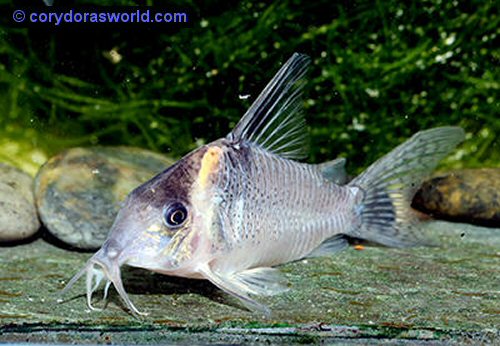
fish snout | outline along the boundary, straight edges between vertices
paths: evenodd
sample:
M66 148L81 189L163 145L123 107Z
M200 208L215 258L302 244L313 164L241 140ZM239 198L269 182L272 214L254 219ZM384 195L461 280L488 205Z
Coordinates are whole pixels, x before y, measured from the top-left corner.
M111 264L111 262L115 262L122 256L120 256L123 252L117 241L113 239L107 239L101 248L94 256L95 259L100 261L109 262L106 264Z
M99 285L102 279L106 279L106 282L104 290L104 299L106 299L109 286L112 284L125 304L134 315L144 315L144 313L140 312L133 304L125 290L122 281L120 267L127 260L126 255L123 250L116 241L111 240L107 240L100 250L89 260L89 264L87 267L87 296L88 306L91 307L90 303L92 294Z

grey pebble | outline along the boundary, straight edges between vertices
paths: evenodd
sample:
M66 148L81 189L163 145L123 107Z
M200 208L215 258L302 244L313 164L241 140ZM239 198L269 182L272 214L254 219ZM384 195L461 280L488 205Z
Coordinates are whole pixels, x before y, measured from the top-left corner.
M0 162L0 242L7 242L23 240L33 235L40 228L40 223L37 214L33 193L33 178L26 173L12 166Z
M51 234L59 240L76 248L89 250L99 248L104 241L118 211L127 194L135 188L172 164L173 160L154 152L132 147L91 147L87 148L74 148L67 150L52 158L41 168L35 179L35 191L36 201L42 222Z

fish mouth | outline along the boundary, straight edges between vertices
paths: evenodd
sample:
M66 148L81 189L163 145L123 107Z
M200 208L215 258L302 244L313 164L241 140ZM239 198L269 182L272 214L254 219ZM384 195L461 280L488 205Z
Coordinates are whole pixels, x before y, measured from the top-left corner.
M120 297L130 311L135 315L147 315L147 313L140 312L135 306L130 299L124 288L121 277L120 266L126 261L120 260L119 252L109 244L105 244L100 250L91 257L83 268L75 275L72 278L60 293L60 296L66 294L81 277L86 273L86 296L89 309L94 310L102 310L106 305L109 289L112 283ZM105 280L103 300L104 304L103 308L97 308L92 305L92 295L99 287L104 278ZM62 302L62 299L58 299L58 302Z

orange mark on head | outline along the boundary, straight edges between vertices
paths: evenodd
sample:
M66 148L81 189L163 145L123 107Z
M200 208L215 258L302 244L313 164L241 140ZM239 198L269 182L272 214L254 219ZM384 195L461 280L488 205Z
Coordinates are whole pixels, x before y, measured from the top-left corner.
M365 246L361 245L357 244L359 245L356 245L355 244L354 249L359 251L360 250L364 250L365 248Z
M217 170L218 165L222 154L222 149L219 147L213 146L215 147L209 147L205 153L202 159L201 166L198 177L198 182L202 188L206 187L210 174Z

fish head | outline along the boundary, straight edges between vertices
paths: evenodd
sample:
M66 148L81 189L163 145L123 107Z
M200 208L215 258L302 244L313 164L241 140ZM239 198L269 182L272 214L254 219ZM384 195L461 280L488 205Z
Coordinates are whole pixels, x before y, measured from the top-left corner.
M87 274L87 303L92 310L90 302L92 294L103 279L107 279L105 294L111 282L132 312L139 314L123 288L120 272L120 267L125 264L167 274L179 275L200 251L202 234L208 225L206 205L210 210L210 204L207 191L212 179L212 172L217 170L221 149L217 146L205 145L192 152L167 169L134 190L128 195L113 224L106 240L100 250L92 256L83 269L72 278L63 291L66 292L83 274Z

